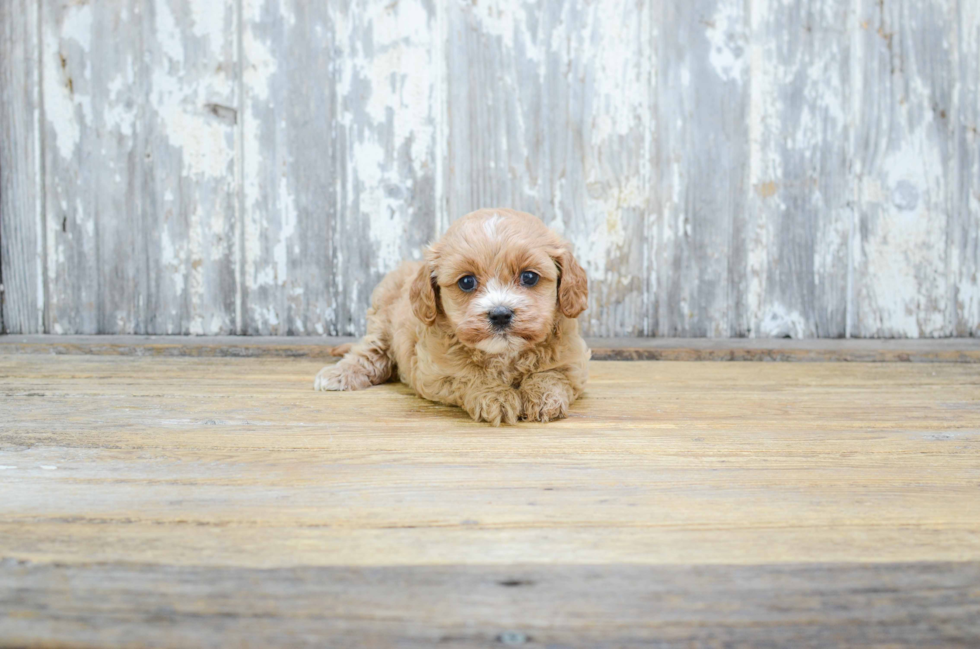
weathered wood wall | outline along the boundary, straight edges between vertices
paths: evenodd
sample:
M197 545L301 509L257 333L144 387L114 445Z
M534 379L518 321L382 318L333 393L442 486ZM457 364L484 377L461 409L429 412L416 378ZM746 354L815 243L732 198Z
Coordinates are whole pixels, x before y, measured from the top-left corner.
M3 326L9 332L249 334L345 334L361 332L372 286L403 257L412 258L454 218L476 207L502 205L535 212L571 239L592 280L592 302L582 321L592 335L859 337L980 336L980 3L975 0L601 0L42 0L5 0L0 6L0 254L3 276Z

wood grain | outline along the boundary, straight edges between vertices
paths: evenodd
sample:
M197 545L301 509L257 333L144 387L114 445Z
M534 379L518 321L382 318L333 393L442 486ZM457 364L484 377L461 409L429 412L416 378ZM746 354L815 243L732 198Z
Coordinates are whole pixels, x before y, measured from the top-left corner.
M949 330L959 336L980 336L980 7L975 3L958 3L959 14L955 17L956 27L956 46L955 62L957 83L953 92L953 104L948 112L952 131L946 172L950 178L950 207L948 260L950 297Z
M980 381L971 365L594 363L588 392L564 422L493 429L472 422L459 410L422 401L397 383L358 393L315 394L310 385L321 360L219 359L4 355L0 368L5 415L0 435L4 499L0 506L0 555L33 561L149 563L252 566L546 563L752 564L781 562L980 561L980 502L975 497Z
M136 321L141 321L134 282L146 279L146 268L137 269L144 255L134 255L141 241L139 194L141 157L138 142L138 115L141 59L139 2L131 1L108 7L107 3L80 4L66 0L47 0L42 4L45 202L48 291L46 332L59 333L107 331L135 332Z
M243 107L242 120L242 207L241 332L253 335L319 333L337 334L335 289L340 280L334 245L336 219L326 215L335 214L343 165L337 150L338 99L336 57L340 47L331 3L243 1L242 6Z
M847 334L846 325L851 206L847 143L850 129L849 108L852 53L848 24L852 2L848 0L814 0L794 3L752 2L751 7L752 38L747 55L750 76L748 130L750 139L748 204L745 216L738 220L738 243L741 248L744 277L733 294L737 333L763 337L840 338Z
M951 180L946 161L953 152L949 112L956 77L946 47L957 18L950 3L926 1L914 4L923 11L910 14L910 2L881 3L874 0L861 0L857 10L860 32L856 40L857 54L854 111L866 116L854 134L853 164L855 169L857 222L853 232L855 257L852 334L860 336L917 337L948 335L947 241L949 222L948 190Z
M0 354L0 558L0 644L223 646L232 643L356 646L474 645L523 641L555 646L637 646L651 643L772 646L973 646L980 632L976 583L980 568L980 501L975 497L980 446L980 379L971 366L952 364L731 364L594 362L588 391L565 421L493 429L471 421L459 410L423 401L395 383L356 393L314 393L310 382L322 361L299 358L173 358Z
M214 3L199 11L171 0L114 4L52 1L44 3L45 119L46 212L49 332L226 334L235 331L235 135L236 75L233 0Z
M402 259L420 258L422 247L434 237L435 81L439 67L433 53L438 36L433 5L420 1L352 3L248 2L244 4L245 109L244 122L244 334L350 334L363 331L372 288Z
M975 588L980 576L980 563L931 563L858 565L834 564L759 566L459 566L393 567L357 569L339 567L255 570L198 566L178 567L118 563L63 566L8 560L0 562L0 611L0 634L8 644L60 643L64 645L222 647L232 644L337 647L475 647L519 645L557 647L739 646L768 647L886 646L891 647L968 647L980 642L980 605Z
M898 337L976 336L980 331L980 167L978 156L980 15L975 2L935 0L810 0L794 2L618 0L600 3L537 0L306 2L295 0L12 1L4 19L4 109L2 250L6 330L15 333L354 335L363 333L370 292L382 275L403 259L412 259L455 218L476 207L503 205L534 211L569 238L590 275L593 293L582 325L591 336Z
M492 3L449 3L448 87L449 136L449 214L454 217L484 206L508 206L534 213L571 240L579 260L590 275L590 309L580 320L584 331L593 335L637 335L649 333L646 310L646 286L650 263L646 241L651 189L652 102L655 54L651 44L649 3L627 0L587 5L539 0L515 2L505 8Z
M114 333L227 334L239 332L236 320L238 184L236 176L236 131L238 100L238 56L236 0L210 0L204 4L174 0L155 0L143 4L134 26L141 31L141 54L133 59L139 63L142 95L132 106L139 110L141 249L104 252L107 260L130 260L131 267L117 279L140 288L133 300L142 310L136 322L118 322L101 330Z
M670 337L727 337L739 333L731 299L744 283L746 250L736 240L748 196L748 82L746 59L748 43L746 4L737 0L700 0L688 3L664 2L659 24L659 89L657 103L659 181L662 193L656 255L659 261L656 290L656 335Z
M0 6L0 135L0 285L0 331L31 333L44 331L44 258L42 213L41 204L43 190L39 148L40 134L39 75L40 53L37 6L27 0L9 0Z

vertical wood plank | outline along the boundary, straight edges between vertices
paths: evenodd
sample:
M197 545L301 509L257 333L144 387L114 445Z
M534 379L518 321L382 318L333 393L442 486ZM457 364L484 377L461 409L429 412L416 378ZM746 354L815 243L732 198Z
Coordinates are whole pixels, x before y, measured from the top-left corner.
M338 35L339 127L337 139L344 168L334 232L338 308L336 314L338 333L363 332L371 292L379 280L404 259L420 259L422 246L432 240L435 230L436 110L437 84L443 62L434 57L441 51L437 12L444 9L438 0L373 0L341 2Z
M949 112L955 134L954 151L949 158L949 175L957 181L951 184L949 245L950 293L950 330L954 336L980 336L980 4L966 0L957 3L959 11L955 27L956 84L955 105Z
M657 120L657 165L662 192L656 251L658 273L654 309L655 332L661 336L698 336L721 337L747 334L733 310L746 286L749 252L740 236L748 227L745 214L747 196L749 144L747 129L748 99L748 18L743 0L698 0L683 3L663 2L658 73Z
M858 11L856 92L851 114L858 126L855 136L853 167L857 189L855 199L857 209L852 334L861 337L930 337L948 335L947 251L949 167L947 162L955 150L949 113L955 81L949 38L957 21L954 4L939 0L904 0L885 3L861 0Z
M384 274L405 258L419 257L421 247L433 237L435 218L435 104L439 32L433 4L422 0L319 3L245 0L244 46L246 107L244 118L245 269L244 276L245 330L256 334L363 333L371 291Z
M447 91L449 119L448 209L451 219L481 207L512 207L536 214L569 239L590 276L590 308L579 320L591 335L640 334L646 330L645 291L648 264L644 251L649 210L654 52L650 27L651 2L636 0L596 3L503 0L450 4Z
M49 305L53 333L230 333L234 326L234 163L235 81L233 0L204 5L183 0L168 0L80 3L50 0L45 9L44 36Z
M329 3L299 3L292 0L244 0L242 29L243 101L243 238L242 313L244 334L333 333L333 250L329 233L336 218L336 191L339 168L335 142L336 118L335 29ZM320 318L321 329L305 327Z
M144 3L147 11L142 22L142 59L144 71L140 143L142 161L141 196L143 243L139 256L147 261L136 277L145 284L144 326L148 333L209 335L228 334L236 331L236 215L237 185L235 173L237 106L237 20L235 0L153 0ZM114 256L126 258L128 252L119 250Z
M848 247L851 219L848 157L850 80L851 0L805 0L790 3L755 0L751 3L752 29L750 52L750 102L747 128L749 137L748 166L750 175L746 215L739 235L746 267L744 279L734 294L735 334L765 337L844 337L846 326Z
M43 331L44 288L43 281L43 238L41 204L43 188L40 170L39 131L39 76L38 9L35 3L28 0L7 0L0 4L0 280L4 286L0 297L0 332L19 333L35 333Z
M65 0L45 0L43 10L43 84L45 117L46 227L49 326L52 333L130 332L136 330L140 315L136 309L134 250L139 242L138 167L137 135L139 103L140 19L138 1L131 0L109 7L107 3L78 3Z

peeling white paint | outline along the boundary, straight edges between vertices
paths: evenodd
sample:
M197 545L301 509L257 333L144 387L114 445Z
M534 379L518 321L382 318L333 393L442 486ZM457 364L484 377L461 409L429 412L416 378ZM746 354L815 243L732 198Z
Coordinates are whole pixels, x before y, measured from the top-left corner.
M267 166L277 162L276 151L267 149L262 138L264 129L275 129L277 125L265 123L265 117L275 105L278 98L271 95L272 84L279 70L279 63L273 55L270 43L256 29L245 27L242 36L243 79L244 85L244 112L238 117L241 121L242 176L241 251L243 294L248 296L248 310L243 319L258 326L261 332L272 332L280 323L274 306L256 304L256 291L269 288L286 281L288 254L286 237L279 231L282 225L271 224L270 206L279 204L279 220L290 219L290 228L295 228L296 215L294 199L288 192L280 196L281 191L289 188L286 179L281 177L277 187L278 203L269 200L270 192L264 189L267 179L264 173ZM267 0L243 0L244 19L254 25L266 24L263 18ZM271 259L267 257L264 242L269 233L276 241Z
M206 2L192 1L187 4L190 10L192 31L195 36L208 39L208 47L213 51L221 51L225 48L226 18L234 13L234 5L226 0L207 0Z
M946 228L937 226L937 222L945 224L945 217L941 215L945 207L943 165L931 110L921 111L922 118L914 122L911 107L906 105L903 111L906 124L914 123L900 140L895 140L881 161L878 185L868 183L877 206L870 221L869 236L863 243L866 283L860 295L866 314L874 316L874 322L865 322L879 331L898 337L940 336L946 332L946 315L944 305L946 301Z
M226 178L232 175L234 148L230 142L232 134L227 125L206 115L203 109L209 95L206 83L189 84L159 67L153 71L150 100L168 142L181 153L186 174L215 178Z
M403 0L395 4L380 2L369 3L354 19L340 25L341 40L348 48L340 63L340 95L350 99L339 119L349 131L357 134L349 145L348 201L356 200L361 216L368 221L373 253L372 270L382 274L392 269L409 253L403 250L404 229L403 220L411 215L406 211L405 194L412 192L399 165L398 154L407 146L413 178L432 175L437 121L432 106L437 90L437 70L432 61L431 34L434 20L420 0ZM372 34L370 52L364 33ZM366 95L357 92L365 88L369 89Z
M64 12L62 26L62 38L75 41L83 52L89 52L91 48L92 27L93 23L91 7L87 4L81 3L68 6Z
M706 28L705 33L710 46L709 61L718 76L725 81L743 82L746 64L745 55L748 41L742 13L745 4L740 0L719 0L716 10Z
M245 63L243 67L243 80L253 100L263 102L269 100L270 84L273 76L277 70L278 64L266 43L256 37L255 33L251 30L246 30L243 35L243 51L245 58Z
M537 35L529 32L528 14L533 11L533 5L521 1L509 0L483 0L474 4L472 14L477 21L480 32L500 40L500 44L505 51L513 51L519 44L521 55L528 61L539 64L543 59L543 54L538 43ZM557 29L550 44L554 51L568 46L568 41L562 38Z
M71 160L80 142L81 130L75 107L80 108L86 119L91 120L90 97L81 91L83 85L70 76L77 67L74 58L79 53L85 58L85 72L91 71L87 55L91 48L92 16L91 8L88 4L67 6L58 31L45 28L43 39L45 52L43 81L45 117L55 134L55 142L61 157L66 160Z
M128 79L124 79L123 74L117 74L109 83L106 89L108 93L108 99L101 115L104 129L109 132L118 133L127 138L132 137L135 131L138 109L138 103L127 101L128 92L134 83L133 74L134 64L128 57L123 67L127 72Z
M353 158L356 162L356 172L351 178L351 192L358 192L360 200L360 213L369 221L369 229L373 247L373 265L376 272L383 273L394 268L401 260L401 246L403 231L399 224L399 202L387 196L385 192L384 151L378 143L368 140L355 143L353 150Z
M655 62L660 43L649 5L623 0L577 5L494 0L457 4L380 0L332 7L313 25L298 25L293 1L243 0L240 18L234 1L149 0L148 11L119 18L146 38L148 51L104 61L103 16L89 3L65 2L43 27L43 113L50 166L77 169L81 160L101 160L98 192L130 190L130 176L116 141L146 130L153 165L181 178L156 181L161 197L144 197L161 210L160 286L174 302L166 329L211 335L228 329L226 318L212 309L221 266L232 249L242 257L241 283L252 319L273 330L332 332L360 321L373 276L418 253L412 224L438 232L450 221L446 209L454 192L501 196L522 208L550 212L549 224L571 240L596 289L588 324L596 331L620 331L656 308L681 311L689 326L723 333L723 314L687 283L726 279L695 276L720 273L722 249L685 262L690 275L664 305L653 294L704 227L700 192L724 189L692 187L692 160L723 176L732 170L684 147L706 116L687 117L706 84L731 83L732 101L747 101L748 159L744 218L730 234L744 249L736 272L747 272L747 286L730 287L748 315L752 335L804 335L814 330L794 303L774 295L780 220L802 200L823 216L812 232L814 282L833 281L844 264L860 273L848 276L848 310L856 335L942 335L969 319L969 331L980 331L980 286L970 270L975 233L945 231L951 216L980 214L980 190L966 184L978 177L972 117L980 15L974 3L960 3L957 28L940 47L952 65L931 67L919 46L930 43L917 3L885 11L893 43L860 22L878 11L874 4L842 10L840 3L819 3L803 11L788 0L719 0L702 15L681 15L698 33L690 54ZM305 228L311 188L292 170L298 129L283 106L297 99L286 78L303 59L289 60L291 45L316 32L337 76L335 140L315 143L337 166L337 203L322 206L322 218L343 214L342 224L328 227L323 245L335 247L323 294L302 288L312 272L297 261ZM79 247L96 237L96 211L120 204L117 196L80 196L68 174L48 173L45 274L56 279L78 271ZM459 171L454 111L470 80L448 78L446 67L460 45L488 52L482 73L496 75L492 110L506 116L479 136L470 169ZM848 189L825 182L826 141L836 141L852 155ZM416 213L419 194L435 186L435 217ZM49 323L54 332L76 331L82 325L53 313ZM240 105L234 81L236 55L241 54L245 96ZM675 92L683 99L663 112L651 99ZM118 328L134 327L132 312L109 310ZM236 201L241 237L230 235L229 201ZM216 104L242 110L235 121L205 108ZM632 259L638 234L647 237L642 267ZM745 138L734 127L711 146ZM637 284L654 286L635 310ZM353 266L364 249L371 260L368 271ZM661 70L677 86L656 90ZM238 17L243 23L241 53L234 41ZM968 163L951 179L948 171L961 157ZM520 85L536 78L541 86L531 93ZM461 182L442 184L455 173L470 174ZM814 29L789 35L781 25ZM834 193L847 190L852 208ZM676 148L657 152L658 139ZM571 122L572 135L554 125Z
M624 225L627 211L642 208L647 199L637 177L626 179L626 185L619 187L608 187L588 199L588 210L583 219L587 225L585 228L577 227L576 232L582 234L570 234L575 251L579 262L587 272L592 281L614 282L618 276L618 270L612 259L623 264L629 243Z
M801 339L806 337L807 329L805 319L798 311L790 310L779 304L773 304L768 307L760 322L760 334L764 337Z
M590 66L592 77L593 110L596 114L591 136L592 146L603 146L613 136L627 136L635 133L642 120L642 112L647 106L647 97L650 89L643 75L643 58L638 55L637 48L648 35L630 33L639 28L635 15L636 3L628 0L615 0L591 5L586 22L584 48L564 52L565 56L583 66ZM575 4L567 4L565 10L572 10Z
M161 263L165 269L169 271L169 276L172 282L174 291L176 296L180 297L183 293L185 286L183 269L185 264L185 258L186 252L175 247L171 238L165 230L161 236L160 240L161 246Z
M170 7L170 0L153 0L153 11L156 19L155 24L155 39L162 52L178 67L184 67L184 48L182 40L182 32ZM217 4L216 0L209 0L208 4Z
M273 251L276 273L275 278L277 283L285 285L288 278L288 265L289 255L287 247L294 237L296 232L297 216L294 197L290 191L286 177L281 175L279 185L280 216L279 231L279 237Z

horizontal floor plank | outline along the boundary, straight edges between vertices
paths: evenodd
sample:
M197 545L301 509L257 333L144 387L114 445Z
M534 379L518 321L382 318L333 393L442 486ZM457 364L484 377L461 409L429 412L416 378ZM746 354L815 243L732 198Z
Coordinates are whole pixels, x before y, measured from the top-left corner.
M976 646L980 641L980 563L844 564L802 564L747 566L532 566L316 567L264 570L194 566L180 567L111 563L63 566L6 560L0 568L0 644L48 644L109 647L126 646L223 647L231 646L332 647L477 647L518 645L552 647L730 646L781 647L887 646L891 647Z

